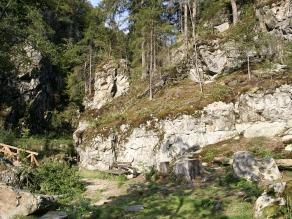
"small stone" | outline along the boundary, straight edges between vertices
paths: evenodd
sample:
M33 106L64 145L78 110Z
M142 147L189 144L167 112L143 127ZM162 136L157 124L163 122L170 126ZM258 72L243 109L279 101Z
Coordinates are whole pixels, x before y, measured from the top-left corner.
M206 162L202 162L202 166L205 167L209 166L208 165L208 163Z
M144 210L144 206L142 205L131 205L133 206L128 206L124 208L126 210L124 211L133 212L138 212L142 210Z
M263 193L256 201L254 209L255 209L255 215L254 213L255 218L262 218L264 215L264 211L267 207L275 205L276 206L281 206L285 205L285 200L282 198L275 198L270 196L265 193Z
M285 144L291 144L292 142L292 135L287 135L282 137L282 142Z
M67 219L68 217L67 213L59 211L50 211L48 212L44 215L41 217L39 218L42 219Z
M236 136L235 138L234 136L234 140L240 140L240 136Z
M285 151L292 152L292 144L290 144L285 147Z
M216 26L215 25L215 29L219 31L219 32L223 32L229 29L230 26L228 22L226 22L220 25Z

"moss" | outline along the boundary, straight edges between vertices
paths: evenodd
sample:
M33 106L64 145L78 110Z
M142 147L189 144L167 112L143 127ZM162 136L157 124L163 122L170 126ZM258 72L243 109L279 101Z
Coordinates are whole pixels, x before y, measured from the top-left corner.
M281 206L277 205L271 205L266 207L262 210L263 214L263 217L266 218L270 218L285 219L285 211L284 213L285 209Z

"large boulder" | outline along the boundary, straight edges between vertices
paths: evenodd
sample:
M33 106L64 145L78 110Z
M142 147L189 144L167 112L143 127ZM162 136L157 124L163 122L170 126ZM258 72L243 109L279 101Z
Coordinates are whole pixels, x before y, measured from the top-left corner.
M11 219L16 217L17 216L26 216L45 209L51 205L52 203L56 201L56 200L53 196L36 195L29 192L24 191L15 189L12 187L2 184L0 184L0 219Z
M233 168L234 172L237 177L244 178L251 181L256 181L256 182L260 181L269 182L280 179L282 177L276 163L273 158L266 158L260 159L256 158L251 154L249 152L243 151L239 151L241 152L237 152L234 154L233 163Z

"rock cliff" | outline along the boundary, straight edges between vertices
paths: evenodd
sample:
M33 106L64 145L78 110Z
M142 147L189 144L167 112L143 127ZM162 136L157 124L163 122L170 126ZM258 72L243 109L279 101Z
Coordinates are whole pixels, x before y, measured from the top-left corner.
M181 115L176 118L159 120L154 117L150 120L136 128L133 128L126 124L118 127L116 132L112 131L108 136L98 134L91 138L83 139L78 145L77 150L80 157L80 166L92 170L108 170L114 162L131 162L133 166L141 170L146 167L153 166L158 167L161 162L171 161L182 155L188 153L195 152L202 147L239 136L243 136L249 138L264 136L270 137L277 136L282 136L292 128L292 86L288 85L284 85L274 90L260 91L243 94L233 103L215 102L207 106L202 110L193 115ZM89 123L85 127L83 121L80 128L86 133ZM75 133L75 139L78 139L77 133L81 131L77 129Z

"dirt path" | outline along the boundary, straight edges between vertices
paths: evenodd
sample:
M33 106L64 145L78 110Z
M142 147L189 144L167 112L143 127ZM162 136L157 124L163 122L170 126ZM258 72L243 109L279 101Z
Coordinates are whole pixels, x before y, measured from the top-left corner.
M121 182L109 180L101 179L96 179L84 178L82 181L84 182L86 186L86 190L84 194L85 197L89 199L93 202L95 206L100 206L109 202L116 197L120 196L125 195L127 194L127 190L131 187L130 186L136 183L139 183L144 181L144 177L137 177L137 178L129 180L121 184Z

